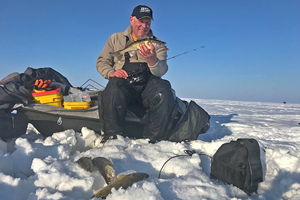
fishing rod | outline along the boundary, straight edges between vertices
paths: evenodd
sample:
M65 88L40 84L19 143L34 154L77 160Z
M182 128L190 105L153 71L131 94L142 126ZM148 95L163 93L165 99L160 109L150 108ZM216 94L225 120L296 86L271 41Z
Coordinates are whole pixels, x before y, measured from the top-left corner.
M186 54L192 51L196 51L197 48L194 49L189 51L187 51L185 52L174 56L167 59L167 60L175 58L184 54ZM205 46L201 46L200 48L205 48Z
M196 51L197 48L196 47L195 49L188 51L182 53L174 56L167 59L166 60L172 59L177 57L188 53L192 51ZM91 79L88 79L87 81L82 84L79 88L82 88L88 81L92 81L97 84L104 88L106 88L104 86L95 81ZM89 86L94 87L92 88L96 88L90 84L88 84L85 88L85 89ZM200 48L205 48L205 46L201 46Z

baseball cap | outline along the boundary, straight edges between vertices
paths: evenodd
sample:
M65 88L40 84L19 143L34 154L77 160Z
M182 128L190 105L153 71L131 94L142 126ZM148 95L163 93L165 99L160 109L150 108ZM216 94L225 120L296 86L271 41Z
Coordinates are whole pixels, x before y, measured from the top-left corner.
M140 6L135 7L133 11L131 16L135 16L138 19L145 18L149 18L153 20L153 16L152 9L147 6L143 5L138 5Z

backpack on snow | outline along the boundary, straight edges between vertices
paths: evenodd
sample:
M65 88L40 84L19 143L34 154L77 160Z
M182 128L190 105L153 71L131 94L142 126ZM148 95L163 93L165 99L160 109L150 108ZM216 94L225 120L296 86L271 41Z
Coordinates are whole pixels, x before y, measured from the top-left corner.
M231 184L239 188L245 192L250 196L253 192L257 193L258 183L263 182L263 175L261 162L260 157L260 150L258 142L254 139L237 139L237 141L232 141L228 143L223 144L217 151L212 158L211 167L211 172L210 177L218 180L226 184Z

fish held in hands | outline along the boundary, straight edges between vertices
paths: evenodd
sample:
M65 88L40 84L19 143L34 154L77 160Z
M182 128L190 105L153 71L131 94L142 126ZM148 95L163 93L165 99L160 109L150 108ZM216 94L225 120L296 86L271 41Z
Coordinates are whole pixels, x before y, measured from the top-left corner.
M117 51L110 54L114 57L117 58L118 61L121 60L122 56L127 52L131 55L130 56L134 55L134 53L140 49L140 45L143 44L145 44L148 49L150 49L149 43L150 43L156 48L154 49L165 48L167 51L166 43L155 38L145 37L147 38L143 37L139 39L138 40L133 42L128 45L122 50Z

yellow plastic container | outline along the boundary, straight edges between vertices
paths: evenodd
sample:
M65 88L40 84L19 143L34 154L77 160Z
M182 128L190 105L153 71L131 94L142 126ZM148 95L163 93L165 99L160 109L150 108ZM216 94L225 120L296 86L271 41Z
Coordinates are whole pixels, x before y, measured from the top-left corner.
M90 102L64 102L64 108L69 109L86 109L90 108Z
M42 104L55 105L53 106L63 107L62 101L63 97L62 92L61 94L61 89L62 88L58 87L54 90L47 91L43 90L34 90L34 93L33 91L32 95L37 102Z

